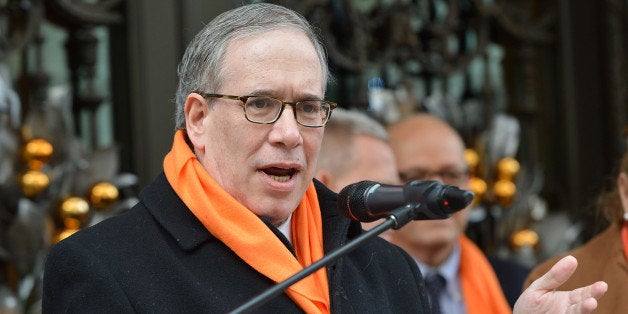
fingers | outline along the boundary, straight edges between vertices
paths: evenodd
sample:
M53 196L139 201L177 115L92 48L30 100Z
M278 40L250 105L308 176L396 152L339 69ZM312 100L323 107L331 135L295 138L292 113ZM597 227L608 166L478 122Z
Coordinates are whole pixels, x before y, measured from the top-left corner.
M560 260L546 273L541 277L533 282L522 294L516 304L513 313L538 313L540 312L574 314L588 314L597 308L599 299L605 294L608 288L607 283L601 281L569 291L554 291L568 280L575 271L577 267L577 260L572 256L566 256Z
M577 261L574 256L568 255L563 258L556 263L550 270L541 277L533 282L530 286L533 290L553 290L557 288L569 279L570 277L575 271L577 267Z
M575 305L575 313L584 313L582 314L590 313L597 308L597 300L603 296L607 292L608 286L604 281L599 281L593 284L573 290L569 292L569 297L570 303Z
M597 300L593 298L589 298L580 303L575 313L578 314L588 314L590 313L597 308Z
M606 282L602 281L598 281L592 285L591 292L591 296L597 299L601 298L607 291L608 289L608 285Z
M595 282L596 283L569 291L569 298L571 303L575 304L589 298L596 300L600 298L604 295L607 290L607 286L606 282L602 281Z

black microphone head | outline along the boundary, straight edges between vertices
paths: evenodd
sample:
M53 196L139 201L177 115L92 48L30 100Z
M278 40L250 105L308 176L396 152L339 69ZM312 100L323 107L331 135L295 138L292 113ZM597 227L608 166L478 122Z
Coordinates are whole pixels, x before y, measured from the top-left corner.
M339 193L338 196L337 205L338 209L342 215L353 220L366 222L375 220L379 218L365 217L359 213L369 212L366 208L366 196L368 191L375 186L380 185L377 182L365 180L345 186Z
M442 203L441 205L444 211L448 213L454 213L467 207L473 200L475 196L473 192L466 190L459 189L455 186L446 185L443 189L442 194Z

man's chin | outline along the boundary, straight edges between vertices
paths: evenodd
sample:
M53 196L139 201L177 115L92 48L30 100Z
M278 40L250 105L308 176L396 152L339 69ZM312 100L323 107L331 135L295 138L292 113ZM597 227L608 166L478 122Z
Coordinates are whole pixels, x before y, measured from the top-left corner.
M423 246L435 247L439 247L451 245L452 242L456 241L457 235L453 234L450 232L445 232L437 233L439 232L435 232L424 235L424 237L420 237L420 241Z
M276 226L277 226L284 222L294 211L297 208L298 204L291 208L293 209L283 208L278 208L275 206L271 206L260 208L252 209L253 213Z

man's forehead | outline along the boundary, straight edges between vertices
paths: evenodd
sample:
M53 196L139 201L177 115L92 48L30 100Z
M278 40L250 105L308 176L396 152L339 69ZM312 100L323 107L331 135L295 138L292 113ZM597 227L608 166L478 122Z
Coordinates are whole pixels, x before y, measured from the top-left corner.
M244 37L239 40L234 40L227 48L222 65L221 72L223 79L223 86L227 87L235 82L243 89L239 92L245 92L252 95L266 95L278 97L285 94L284 88L291 86L296 88L299 92L301 97L311 98L322 97L323 89L323 77L321 64L315 49L308 38L301 32L294 30L284 30L280 29ZM295 76L299 76L299 80L294 80Z

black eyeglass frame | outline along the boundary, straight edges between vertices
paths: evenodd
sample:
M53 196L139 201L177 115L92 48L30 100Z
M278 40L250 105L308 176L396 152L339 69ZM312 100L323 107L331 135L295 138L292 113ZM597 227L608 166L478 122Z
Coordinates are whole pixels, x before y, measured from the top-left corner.
M283 112L284 108L288 105L292 106L294 110L293 111L294 117L298 124L306 127L315 128L324 127L330 118L333 110L337 107L336 103L319 99L305 99L294 102L283 101L283 100L270 96L256 95L239 96L231 95L218 94L196 91L194 92L205 98L213 98L235 100L241 101L239 105L243 108L247 121L258 124L272 124L277 121ZM269 98L281 102L282 105L279 111L274 118L269 121L262 122L258 121L254 121L249 118L246 111L246 103L248 99L253 97ZM307 101L317 101L329 105L329 110L322 109L326 111L326 115L322 124L320 125L313 125L305 124L298 119L296 107L298 104Z
M431 171L420 169L412 169L405 171L400 171L398 172L400 180L403 182L408 182L417 180L422 181L431 180L435 180L437 178L445 184L453 185L457 186L462 184L465 181L469 180L469 171L466 167L459 169L444 169L436 171Z

